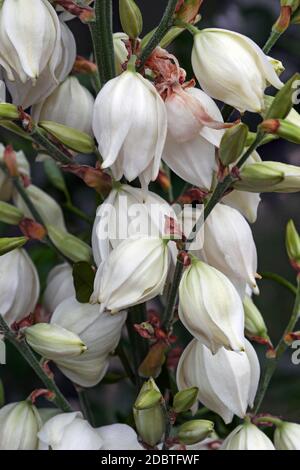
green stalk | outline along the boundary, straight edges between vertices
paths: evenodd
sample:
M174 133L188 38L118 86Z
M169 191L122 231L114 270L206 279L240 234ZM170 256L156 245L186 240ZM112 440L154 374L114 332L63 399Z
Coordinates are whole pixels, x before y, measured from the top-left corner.
M112 18L112 0L95 0L95 13L96 21L90 24L90 28L93 42L95 59L97 64L99 73L101 86L103 86L106 82L115 77L115 71L114 50L113 41Z
M285 341L286 335L294 330L295 326L300 315L300 279L298 276L297 283L297 292L294 306L293 311L287 326L275 350L275 358L268 359L267 362L266 368L261 380L256 400L254 413L257 414L269 385L277 366L280 359L285 352L287 350L288 346Z
M296 295L297 293L297 288L293 284L288 281L283 277L275 273L271 272L262 272L264 273L260 273L263 279L268 279L273 281L289 290L292 294Z
M48 390L50 390L54 395L53 401L58 408L65 412L73 411L71 406L61 392L55 383L54 380L47 375L41 366L38 360L33 352L27 344L24 338L20 339L17 336L9 327L1 315L0 316L0 329L3 333L5 337L18 351L24 358L40 379Z
M139 68L142 69L146 61L153 51L159 44L168 30L172 27L173 23L173 18L177 4L177 0L169 0L162 18L157 28L154 32L152 36L147 44L143 50L139 58L140 62Z
M36 126L32 132L30 133L30 137L38 144L46 150L53 159L62 164L68 164L73 163L73 160L62 152L61 150L46 137L37 126Z

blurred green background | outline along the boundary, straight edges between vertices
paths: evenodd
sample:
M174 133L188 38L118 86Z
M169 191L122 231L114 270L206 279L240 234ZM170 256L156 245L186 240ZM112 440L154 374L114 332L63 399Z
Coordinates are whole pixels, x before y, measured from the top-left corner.
M270 271L280 274L295 283L295 275L288 263L284 244L285 226L290 218L294 219L300 231L299 194L289 195L263 195L257 222L252 226L259 256L259 272ZM200 27L217 27L230 29L248 35L262 46L268 37L271 27L278 15L280 0L205 0L201 12L203 17ZM281 415L295 421L300 421L300 366L292 365L291 356L293 350L289 349L282 361L267 393L262 410ZM119 420L126 420L135 392L128 383L123 381L112 385L102 383L88 392L96 417L96 425L107 424ZM268 325L271 338L275 343L281 335L289 317L293 304L293 296L282 287L269 280L263 280L259 282L261 293L255 300L262 312ZM13 401L25 398L35 387L41 385L25 362L8 346L8 366L0 366L0 375L4 384L7 401ZM283 78L287 78L300 69L300 26L292 26L280 40L272 52L273 57L281 60L286 68ZM300 148L286 142L278 141L262 148L259 153L264 160L278 160L293 164L300 165ZM96 209L96 200L93 192L85 187L79 180L67 174L66 179L75 204L93 217ZM158 22L166 4L166 0L137 0L144 16L144 34L152 29ZM178 57L181 65L188 71L188 79L193 77L190 62L192 39L189 33L184 33L176 40L171 49ZM43 287L49 270L57 260L51 251L33 244L30 249L31 254L38 267ZM89 57L91 53L91 42L87 28L76 20L68 23L76 37L79 54ZM63 203L63 196L54 190L43 171L42 164L38 163L33 166L33 182L39 185ZM87 224L77 222L72 215L66 212L67 223L73 233L79 233L84 237L89 238ZM78 401L72 385L57 372L58 382L75 407L78 407ZM117 9L118 1L114 1L114 31L120 31L120 26ZM11 135L2 132L0 140L6 143L11 140ZM264 361L264 349L258 346L262 365ZM0 227L2 233L13 234L7 227ZM118 369L117 359L112 362L112 369ZM250 125L255 125L250 116L246 118ZM180 183L176 180L178 191Z

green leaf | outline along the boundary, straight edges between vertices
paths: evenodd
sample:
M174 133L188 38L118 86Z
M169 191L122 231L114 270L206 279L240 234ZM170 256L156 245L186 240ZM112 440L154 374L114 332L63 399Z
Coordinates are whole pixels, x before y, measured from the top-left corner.
M73 269L73 278L77 301L81 303L88 303L93 292L95 273L91 265L85 261L81 261L74 264Z

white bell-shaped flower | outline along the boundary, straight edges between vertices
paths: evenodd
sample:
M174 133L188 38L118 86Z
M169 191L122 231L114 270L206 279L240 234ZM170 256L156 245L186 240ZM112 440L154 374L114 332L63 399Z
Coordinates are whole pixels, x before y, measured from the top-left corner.
M183 390L195 386L199 387L198 399L206 407L220 415L226 424L230 423L235 415L241 418L245 416L248 406L252 407L259 382L260 370L259 362L256 353L250 342L245 339L245 352L239 352L229 351L224 348L220 348L217 353L213 355L209 349L198 341L194 339L186 348L183 353L178 364L177 373L177 383L179 390Z
M25 250L21 249L16 249L0 257L0 312L7 324L10 325L15 321L19 321L33 312L39 296L40 288L39 280L37 270Z
M6 173L0 168L0 200L7 201L11 199L13 192L13 184L10 177L6 175ZM19 173L25 176L30 177L30 166L23 152L21 151L16 152L16 156L17 168ZM0 163L3 164L4 162L4 150L5 150L4 146L0 142Z
M91 298L91 302L101 304L101 311L107 310L114 313L127 308L147 301L162 293L164 288L168 272L170 257L169 249L166 241L158 237L131 237L124 241L113 250L106 261L98 267L94 285L94 292Z
M38 434L39 442L39 450L98 450L102 448L103 443L102 439L95 429L85 420L83 418L81 412L73 412L69 413L62 413L55 416L49 420L43 425Z
M92 95L85 87L81 85L76 77L69 77L63 82L44 100L33 106L31 113L33 119L37 122L45 120L48 121L53 121L79 130L88 134L92 134L92 118L94 102L94 99Z
M61 35L59 53L56 58L56 63L54 67L54 78L50 71L50 65L48 64L38 77L34 85L30 79L23 83L17 76L13 82L6 77L6 84L12 97L14 104L22 106L25 109L46 99L55 89L70 73L74 64L76 57L76 44L74 36L70 29L66 26L64 22L60 22L61 31Z
M63 213L61 208L57 202L50 196L44 191L35 185L31 184L25 190L34 205L45 225L53 225L59 229L65 231L67 230L64 219ZM25 217L29 218L34 219L34 218L20 194L16 191L14 191L13 196L14 204L24 213Z
M75 292L72 274L72 269L70 265L66 263L64 263L54 267L50 272L47 278L47 285L44 294L43 300L43 304L47 312L52 314L58 305L65 299L70 297L75 296Z
M172 170L184 180L201 188L210 189L214 170L217 169L215 155L216 147L219 147L223 132L222 130L223 118L219 109L213 100L205 93L201 90L194 88L190 88L183 92L186 99L192 103L191 109L185 105L185 101L179 96L172 94L171 97L166 99L166 106L168 117L168 131L165 145L163 153L163 159ZM220 129L212 128L213 124L215 128L218 122ZM198 113L201 116L197 119Z
M60 326L78 335L81 340L87 349L83 354L75 357L62 357L56 360L57 365L63 373L73 382L84 387L91 387L95 385L102 379L106 372L109 364L109 356L114 350L119 342L122 328L126 318L126 312L121 312L116 315L112 316L106 313L99 313L99 306L76 302L75 297L70 297L59 304L52 316L50 323L56 325Z
M143 184L147 184L157 177L167 130L167 117L164 103L153 85L139 74L133 71L128 70L119 76L107 82L98 95L94 106L93 128L94 134L98 142L99 150L103 158L102 168L111 167L114 177L118 180L124 176L129 182L139 177Z
M191 334L205 345L215 354L221 346L234 351L243 351L245 346L244 329L244 314L243 305L239 295L235 288L228 278L222 273L216 269L201 261L193 257L192 264L184 271L179 288L179 316L185 327L189 330Z
M0 409L0 450L36 450L38 446L38 439L37 435L42 423L38 411L34 405L32 405L30 401L23 401L21 402L8 404Z
M274 440L275 446L277 450L300 450L300 424L288 422L283 422L277 426L274 435Z
M98 266L99 264L107 259L112 249L117 247L122 241L132 236L138 235L151 236L161 236L164 232L166 217L171 217L176 220L175 212L167 202L155 193L126 185L122 185L112 190L107 198L98 208L93 228L92 238L93 256Z
M259 429L253 424L247 422L243 424L236 427L229 435L225 440L222 445L220 449L223 450L275 450L274 446L270 439Z
M192 66L198 81L205 92L213 98L220 100L236 108L240 111L260 112L264 107L264 92L269 83L279 90L283 86L267 56L262 51L257 44L247 37L238 33L223 29L211 28L200 31L194 37L194 44L192 54Z
M51 4L46 0L31 0L29 9L28 0L5 0L2 4L0 12L0 61L6 72L9 80L14 80L15 74L24 84L28 78L34 82L40 75L43 70L49 65L51 74L55 77L55 69L56 61L60 51L60 47L61 29L57 14Z
M124 424L116 424L94 428L83 418L81 412L73 412L71 413L62 413L55 416L46 422L42 427L38 434L39 440L39 450L109 450L143 450L137 439L137 435L133 429L129 426Z
M243 299L244 298L247 284L257 293L258 289L255 278L257 270L257 252L251 229L249 225L242 215L236 210L223 204L217 204L214 209L205 222L204 229L204 244L202 254L205 261L225 274L235 286Z

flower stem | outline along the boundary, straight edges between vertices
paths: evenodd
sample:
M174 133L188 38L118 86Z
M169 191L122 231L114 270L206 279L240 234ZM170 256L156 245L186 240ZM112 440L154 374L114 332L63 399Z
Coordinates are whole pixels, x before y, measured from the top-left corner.
M113 44L112 17L112 0L95 0L95 12L96 20L94 23L90 23L90 29L93 42L95 59L97 64L99 73L101 86L103 86L106 82L115 77L114 45Z
M276 355L275 358L268 359L267 362L266 368L261 380L258 393L257 395L254 413L257 414L265 395L272 377L276 369L278 363L281 357L285 352L287 350L288 346L285 341L285 336L289 333L294 330L295 326L300 315L300 279L298 276L297 283L297 292L294 306L293 311L287 326L282 337L277 346L275 350Z
M139 58L140 60L140 64L139 68L142 69L146 61L153 51L159 44L162 39L169 29L173 24L173 15L174 15L177 3L177 0L169 0L162 18L157 28L154 32L152 36L149 41L144 48Z
M135 378L135 382L138 392L143 382L143 381L138 372L139 367L143 360L146 356L148 351L147 340L143 339L134 329L134 324L139 324L146 321L146 308L145 304L141 304L130 308L127 319L126 324L128 332L129 339L131 346L131 350L133 358L133 362Z
M86 214L81 210L77 207L73 205L71 201L69 201L64 204L64 208L76 215L81 219L91 225L92 225L94 221L93 221L92 217L91 217Z
M121 339L116 349L116 353L118 356L128 377L135 386L136 384L136 378L134 373L129 362L127 355L124 349L122 339Z
M87 395L88 391L87 389L78 386L76 389L78 396L80 407L82 411L84 418L93 426L95 426L94 418L90 404L90 402Z
M293 284L288 281L283 277L275 273L271 272L262 272L264 273L260 273L263 279L267 279L272 280L278 284L284 287L289 290L292 294L296 295L297 293L297 288Z
M47 389L54 393L53 401L58 408L65 412L73 411L71 406L61 392L57 386L52 378L47 375L44 371L35 355L27 344L24 338L20 339L17 336L9 327L1 315L0 316L0 328L4 335L7 340L16 348L35 372Z
M46 137L36 125L33 130L30 134L31 138L38 144L46 150L53 159L60 163L64 164L68 164L73 163L73 160L62 152L61 150Z
M272 424L276 426L281 426L283 422L282 421L281 419L271 416L258 416L260 417L255 417L255 424L258 423L268 423Z

